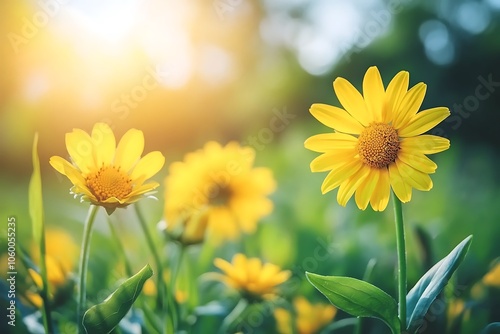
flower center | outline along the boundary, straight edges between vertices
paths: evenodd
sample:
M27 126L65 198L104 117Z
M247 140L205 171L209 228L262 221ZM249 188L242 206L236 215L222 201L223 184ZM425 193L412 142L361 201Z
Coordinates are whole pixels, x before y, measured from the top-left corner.
M113 197L121 200L131 193L132 189L131 180L128 175L128 174L113 166L102 166L99 170L88 175L86 179L87 186L96 197L99 202L101 202Z
M363 163L374 168L384 168L393 162L394 162L397 157L400 147L398 133L391 125L383 123L372 123L361 133L358 139L357 149Z
M209 197L209 203L214 206L226 206L229 202L230 199L232 195L232 191L228 185L221 186L217 185L214 186L214 190L212 193Z

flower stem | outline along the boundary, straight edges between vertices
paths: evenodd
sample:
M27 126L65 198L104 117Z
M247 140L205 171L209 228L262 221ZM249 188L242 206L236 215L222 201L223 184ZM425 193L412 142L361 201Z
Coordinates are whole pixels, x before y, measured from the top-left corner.
M50 334L54 332L51 317L49 295L49 288L47 276L46 259L45 235L45 231L43 229L41 234L40 251L40 269L42 281L43 286L40 292L43 302L43 307L42 312L43 322L46 333Z
M86 281L88 262L90 243L92 228L94 221L98 208L98 206L94 205L90 205L86 220L84 226L84 231L80 253L79 266L79 286L78 293L77 316L78 325L79 333L84 333L83 324L83 315L85 310L86 298Z
M397 247L398 261L398 290L399 312L399 316L403 332L406 328L406 305L407 283L407 278L406 273L407 269L406 260L405 237L403 217L402 210L402 203L393 192L392 196L394 208Z
M157 274L157 309L163 310L165 306L164 300L165 292L165 287L163 279L163 266L159 255L156 248L155 244L144 217L137 203L134 207L140 223L142 229L145 235L146 240L149 248L153 256L158 273Z
M248 305L248 301L244 298L241 298L237 304L234 308L225 318L218 333L223 334L223 333L227 333L236 322Z

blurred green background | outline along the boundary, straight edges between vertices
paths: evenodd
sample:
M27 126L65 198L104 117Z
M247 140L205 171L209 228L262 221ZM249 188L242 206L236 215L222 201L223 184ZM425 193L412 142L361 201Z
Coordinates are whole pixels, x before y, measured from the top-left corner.
M5 234L8 216L17 217L18 241L29 246L31 238L27 191L31 170L31 147L34 133L38 131L47 225L64 228L79 243L88 204L80 204L68 194L69 181L54 172L47 162L51 155L66 156L64 134L77 127L89 132L94 122L107 121L119 137L131 127L145 131L146 151L161 150L170 164L212 139L224 143L233 140L255 148L258 166L272 167L279 189L272 195L275 211L263 220L256 234L216 249L203 246L198 266L199 274L211 270L214 255L229 259L236 250L258 256L292 270L299 284L292 293L304 294L315 300L325 301L304 279L304 271L361 277L370 258L376 259L372 282L394 296L396 255L392 210L379 213L358 210L352 200L345 209L336 204L336 191L321 196L320 186L325 174L311 174L308 163L317 155L304 149L303 141L311 135L328 131L307 112L312 103L339 104L332 91L332 80L342 75L360 89L363 75L369 66L378 66L385 84L400 70L409 70L411 86L423 80L429 87L422 108L449 106L452 115L432 131L451 140L451 148L433 158L439 167L433 178L434 188L429 193L415 192L411 202L403 206L408 235L409 284L410 288L427 269L469 234L474 234L472 247L456 278L458 298L471 298L470 287L482 278L500 252L500 177L498 166L500 162L500 37L500 0L469 1L363 0L348 1L266 0L160 1L65 1L4 1L0 3L0 28L4 37L0 54L0 209L2 220L0 231ZM88 284L96 297L103 281L113 282L119 256L109 242L109 232L103 213L98 219L92 245L90 270L105 266L111 269L100 278ZM113 215L137 271L148 255L133 214L127 208ZM141 201L152 227L162 219L164 197L160 188L157 201ZM478 309L477 329L494 320L500 321L499 301ZM427 236L431 247L422 249L417 229ZM374 332L384 330L382 323L367 321ZM154 178L162 183L168 167ZM439 333L439 320L432 325ZM279 128L270 125L280 119Z

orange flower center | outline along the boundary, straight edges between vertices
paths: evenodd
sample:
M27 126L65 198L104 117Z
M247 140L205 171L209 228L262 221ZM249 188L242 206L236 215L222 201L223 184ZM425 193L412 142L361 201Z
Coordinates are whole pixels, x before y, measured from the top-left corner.
M89 189L96 197L99 202L102 202L110 198L115 198L122 200L130 194L132 190L131 180L128 174L113 166L103 166L97 171L89 174L86 178L86 182Z
M400 147L398 133L391 125L383 123L372 123L361 133L358 139L357 149L363 163L371 167L380 169L385 167L394 162L398 155Z

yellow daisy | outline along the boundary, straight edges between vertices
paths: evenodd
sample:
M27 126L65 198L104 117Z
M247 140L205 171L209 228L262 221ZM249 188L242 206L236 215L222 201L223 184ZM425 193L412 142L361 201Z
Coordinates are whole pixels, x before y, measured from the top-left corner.
M198 241L207 233L213 239L220 241L226 239L235 239L242 233L253 233L256 229L258 220L272 211L273 204L266 196L275 190L276 184L271 172L268 168L253 168L255 152L251 147L241 147L237 142L232 142L223 147L215 142L208 142L203 149L186 155L184 161L171 164L169 174L165 180L165 210L164 214L167 222L167 231L178 234L179 229L184 235L180 237Z
M159 186L158 182L144 182L154 175L163 167L165 159L161 153L157 151L149 153L141 158L144 147L144 137L142 131L132 129L126 132L116 147L115 137L110 127L104 123L96 123L93 128L91 135L79 129L75 129L70 133L66 133L66 144L72 163L58 156L51 157L50 164L60 173L67 176L73 184L71 192L83 200L87 200L96 205L103 206L110 214L118 207L124 207L135 202Z
M247 296L260 298L274 295L276 291L276 287L289 279L291 272L287 270L282 271L279 266L269 263L263 264L259 258L248 258L243 254L239 253L234 255L231 263L218 257L214 261L215 266L225 273L220 275L219 279L229 286L239 291L242 295Z
M344 207L354 193L357 206L363 210L370 204L375 211L383 211L387 206L391 188L402 202L410 201L413 188L424 191L430 190L433 184L429 174L434 173L438 166L425 155L441 152L449 148L449 140L433 135L422 135L450 115L448 108L438 107L418 112L425 95L426 87L425 83L419 83L408 90L409 73L403 70L396 75L385 89L377 67L369 67L363 81L363 96L345 78L337 78L333 84L334 90L344 109L324 104L313 104L310 109L311 114L322 123L335 131L330 133L315 135L306 140L305 147L313 151L323 153L311 162L310 167L313 172L330 171L323 183L321 189L323 194L338 187L337 202Z
M312 334L316 333L327 324L331 323L337 313L337 309L333 305L320 303L316 304L313 304L303 297L296 297L293 302L294 309L296 313L294 317L296 327L299 334ZM282 308L278 308L273 312L277 323L278 332L282 334L288 334L293 333L292 326L292 316L288 310Z

